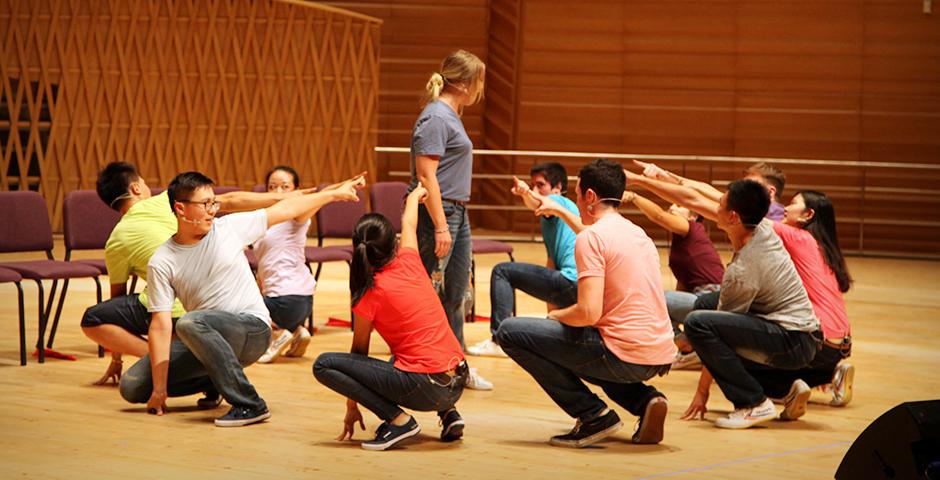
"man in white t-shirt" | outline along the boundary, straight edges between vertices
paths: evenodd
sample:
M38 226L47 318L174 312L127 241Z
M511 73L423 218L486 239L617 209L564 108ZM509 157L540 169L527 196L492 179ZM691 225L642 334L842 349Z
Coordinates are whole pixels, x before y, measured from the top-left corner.
M221 219L214 219L220 205L212 189L213 181L199 172L186 172L175 177L167 189L169 207L177 217L177 232L153 254L148 265L149 312L152 316L148 337L149 354L132 366L121 379L120 390L123 397L133 403L147 403L149 413L163 415L167 397L188 395L204 391L211 385L233 406L227 414L215 420L217 426L243 426L271 417L266 404L245 376L243 367L252 364L264 353L270 342L270 318L243 251L245 247L262 237L269 227L319 208L332 201L353 201L357 199L355 190L365 185L361 175L346 182L336 189L287 199L265 209L229 215ZM175 325L176 340L170 339L174 329L171 319L174 298L179 298L187 312ZM168 372L171 368L174 373L168 382Z

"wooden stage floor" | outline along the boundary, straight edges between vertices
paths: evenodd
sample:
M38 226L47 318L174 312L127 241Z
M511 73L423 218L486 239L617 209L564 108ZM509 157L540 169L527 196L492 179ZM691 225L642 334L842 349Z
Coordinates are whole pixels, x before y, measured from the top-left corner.
M326 265L315 299L315 318L319 328L305 357L248 367L247 373L274 414L268 422L243 428L225 429L213 427L212 419L226 412L225 407L210 412L195 410L195 397L169 399L170 414L159 418L144 414L144 406L125 404L114 387L91 386L108 365L77 327L84 308L94 302L94 284L89 281L73 281L56 341L56 350L77 356L77 362L51 359L41 366L32 357L27 367L18 366L15 287L0 285L0 316L5 334L0 339L0 477L5 478L344 478L470 478L474 479L567 478L665 478L678 479L831 478L849 445L871 421L890 408L905 401L940 398L940 294L940 262L855 258L848 261L856 282L846 299L856 342L852 361L857 367L854 402L842 409L813 404L804 418L740 432L715 429L711 422L731 407L714 386L707 421L679 421L693 394L698 372L675 371L652 382L670 398L664 443L642 447L629 443L635 419L613 403L626 424L618 434L592 448L572 450L547 445L549 436L567 431L574 424L511 359L469 358L472 364L497 387L491 392L466 391L458 407L468 423L464 440L449 445L436 441L439 430L435 414L417 413L423 433L402 449L385 452L366 452L355 443L338 443L345 401L316 382L311 373L312 360L323 351L348 351L351 334L347 329L324 326L329 315L348 319L347 271L345 265ZM491 268L505 256L478 256L478 313L489 313L488 281ZM27 343L36 342L36 285L24 284L27 297ZM517 260L544 263L544 250L540 244L520 243L516 244ZM466 324L467 343L479 341L488 335L488 323ZM541 314L545 306L521 294L519 314ZM355 434L357 439L366 439L379 422L364 410L368 432ZM662 250L664 285L669 289L675 283L666 266L666 250ZM387 348L376 334L372 352L387 356ZM814 400L826 398L814 391Z

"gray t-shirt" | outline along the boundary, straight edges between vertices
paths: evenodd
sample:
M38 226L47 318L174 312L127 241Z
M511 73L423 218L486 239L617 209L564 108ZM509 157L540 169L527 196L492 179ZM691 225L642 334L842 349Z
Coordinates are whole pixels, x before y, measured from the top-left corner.
M251 314L271 325L270 316L244 253L244 248L264 236L267 229L267 215L265 210L261 209L250 212L231 214L214 221L211 230L204 238L194 245L180 245L171 238L159 247L150 260L148 266L149 312L163 312L172 310L174 298L179 298L187 312L215 310L239 314Z
M723 277L718 310L753 315L778 324L787 330L811 332L819 330L819 323L802 282L788 253L773 228L773 222L764 218L754 232L749 242L735 254Z
M417 185L415 157L421 155L431 155L440 157L436 175L441 191L442 199L469 201L471 192L472 158L473 145L466 132L460 118L452 108L440 100L428 104L421 113L414 126L412 138L410 169L412 177L411 190Z

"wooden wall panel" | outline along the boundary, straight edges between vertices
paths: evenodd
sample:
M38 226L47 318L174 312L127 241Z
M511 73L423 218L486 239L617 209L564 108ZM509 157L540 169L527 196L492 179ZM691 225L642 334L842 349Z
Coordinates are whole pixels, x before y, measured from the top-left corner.
M1 188L38 189L47 199L55 226L60 225L63 195L72 189L93 188L97 172L106 163L119 159L134 162L151 185L164 185L178 172L199 169L221 184L251 188L273 164L288 163L297 167L306 185L339 178L367 169L374 171L377 122L379 20L334 8L284 0L230 0L182 1L0 0L0 31L4 37L0 65L2 161L0 165Z

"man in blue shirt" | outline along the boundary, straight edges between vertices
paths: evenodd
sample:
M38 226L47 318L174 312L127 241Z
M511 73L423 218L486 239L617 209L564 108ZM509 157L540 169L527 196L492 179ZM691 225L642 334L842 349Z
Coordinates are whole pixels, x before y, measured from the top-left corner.
M514 290L517 289L548 303L548 311L569 306L577 302L577 272L574 255L576 233L558 216L540 217L541 231L547 254L546 266L517 262L506 262L498 264L492 271L490 296L492 309L490 327L493 337L468 348L467 352L472 355L506 357L501 348L494 340L501 321L513 315L515 300ZM567 172L560 163L548 162L534 165L530 172L532 186L514 177L513 194L519 196L528 208L534 211L541 205L530 193L531 189L540 196L551 198L562 207L579 216L576 204L564 196L567 184Z

